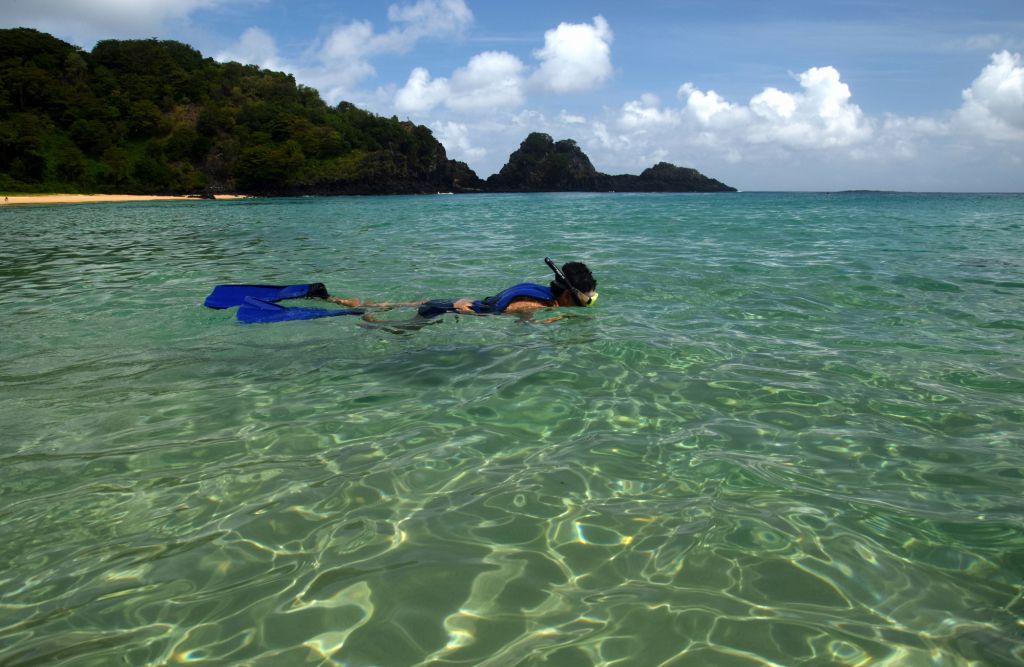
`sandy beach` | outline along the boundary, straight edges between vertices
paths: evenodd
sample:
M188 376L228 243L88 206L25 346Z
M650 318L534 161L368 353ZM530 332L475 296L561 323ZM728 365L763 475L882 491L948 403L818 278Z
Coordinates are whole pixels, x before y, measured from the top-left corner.
M5 196L2 203L6 205L41 204L64 204L114 202L165 201L197 201L198 198L189 196L135 195L112 194L42 194L38 195L19 195ZM245 198L245 195L225 194L221 195L215 195L214 199L221 200Z

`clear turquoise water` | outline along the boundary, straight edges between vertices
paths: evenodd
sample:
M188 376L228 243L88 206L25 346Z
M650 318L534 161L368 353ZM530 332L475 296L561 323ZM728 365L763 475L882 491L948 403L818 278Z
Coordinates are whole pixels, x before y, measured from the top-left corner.
M341 198L0 208L0 664L7 665L870 665L1017 665L1024 657L1024 196L741 194L737 195L563 195ZM453 317L404 336L366 328L355 317L246 326L199 305L212 284L322 280L336 294L386 299L485 296L521 279L547 280L543 256L588 261L600 283L601 300L584 315L543 327L504 317Z

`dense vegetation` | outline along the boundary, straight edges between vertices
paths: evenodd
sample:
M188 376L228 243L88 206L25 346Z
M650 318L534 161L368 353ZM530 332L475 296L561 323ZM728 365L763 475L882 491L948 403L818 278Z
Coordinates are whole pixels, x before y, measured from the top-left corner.
M189 193L231 191L274 194L301 193L363 193L452 191L481 185L467 165L448 160L443 147L426 127L377 116L343 102L332 108L323 102L316 90L296 84L292 76L234 63L220 64L182 43L155 40L101 41L89 53L46 34L30 29L0 30L0 191L147 193Z

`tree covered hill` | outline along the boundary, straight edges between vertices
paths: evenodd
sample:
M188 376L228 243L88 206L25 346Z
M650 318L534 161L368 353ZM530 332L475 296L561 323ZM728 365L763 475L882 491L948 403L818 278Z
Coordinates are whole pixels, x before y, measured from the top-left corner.
M231 191L270 194L405 193L474 190L484 185L464 163L450 160L428 128L375 115L343 102L332 108L321 100L316 90L297 84L292 76L235 63L219 63L178 42L150 40L101 41L89 53L42 32L21 28L0 30L0 191L27 191L138 193L189 193Z
M0 29L0 191L171 194L233 192L274 195L301 194L390 194L448 192L625 191L638 192L734 191L731 187L694 171L661 162L638 176L601 174L572 139L556 142L547 134L531 133L500 172L484 182L463 162L452 161L427 127L371 114L345 101L329 107L312 88L297 84L292 76L236 63L219 63L180 42L151 40L100 41L90 53L35 29Z

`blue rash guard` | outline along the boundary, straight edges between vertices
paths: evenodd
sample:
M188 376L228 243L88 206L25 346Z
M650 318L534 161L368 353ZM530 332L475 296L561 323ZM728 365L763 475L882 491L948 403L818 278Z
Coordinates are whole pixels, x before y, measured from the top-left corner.
M520 283L504 290L497 295L474 301L471 306L474 312L480 314L499 314L505 311L516 298L529 298L542 301L555 301L555 297L549 287L533 283ZM430 318L450 312L456 312L453 300L438 299L426 302L419 307L418 313L421 317Z

